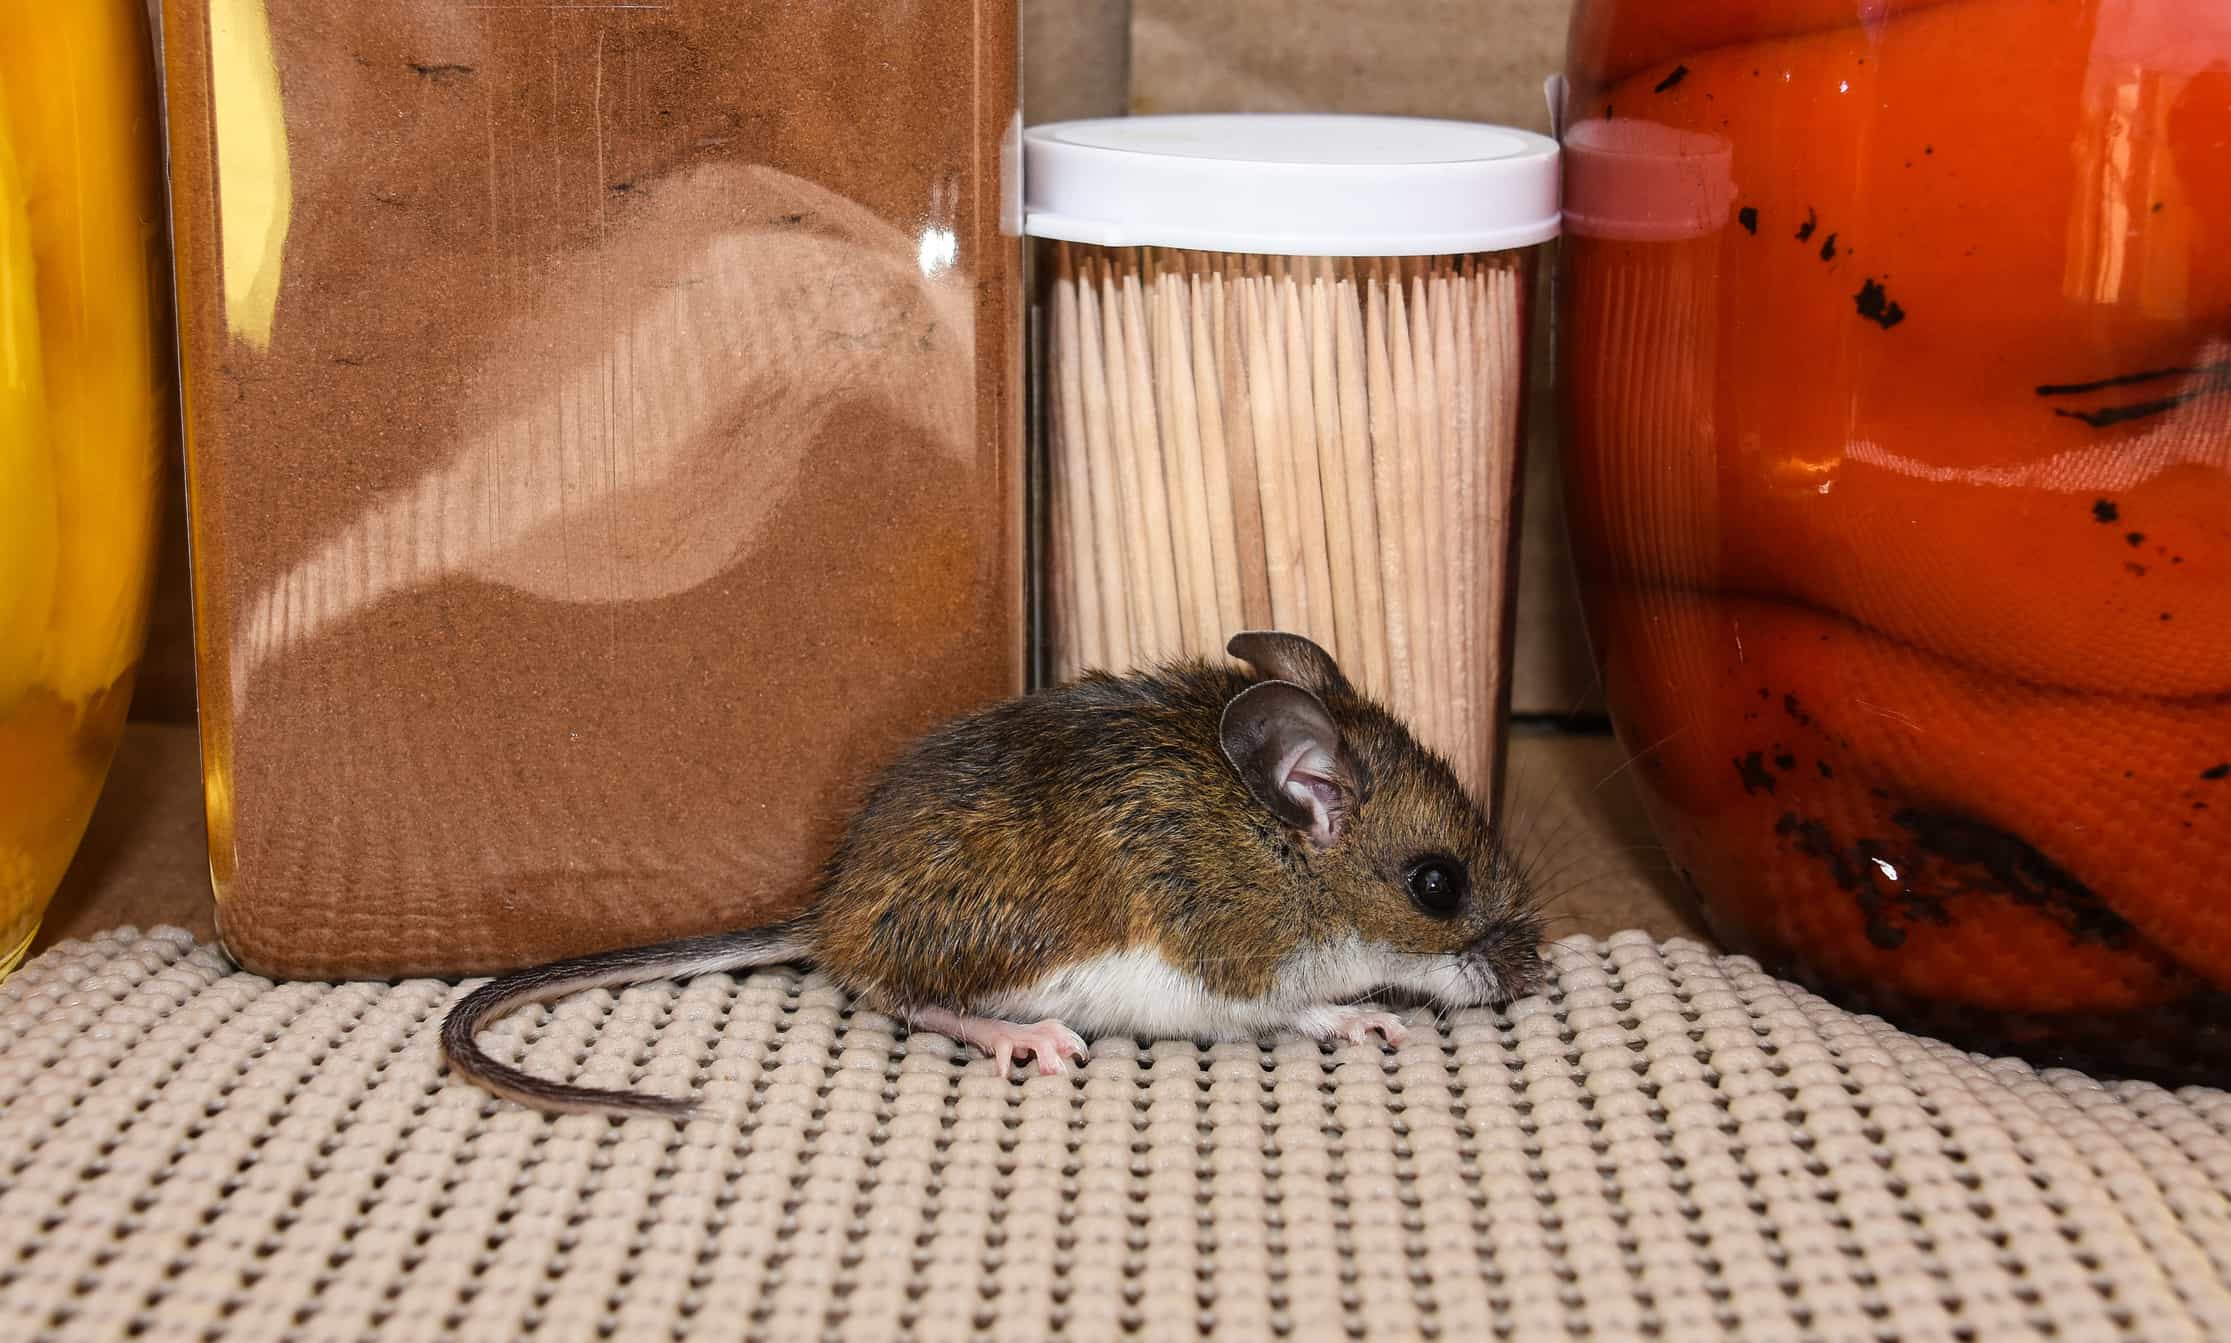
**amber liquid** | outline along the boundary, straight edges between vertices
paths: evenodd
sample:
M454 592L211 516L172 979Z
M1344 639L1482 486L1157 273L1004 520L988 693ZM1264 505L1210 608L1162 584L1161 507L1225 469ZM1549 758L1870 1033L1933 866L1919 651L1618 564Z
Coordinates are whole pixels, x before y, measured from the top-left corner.
M137 0L92 0L55 10L0 5L0 975L22 958L85 830L128 708L145 629L159 487L175 424L152 56L145 9Z
M0 716L0 976L18 965L36 934L50 899L70 864L92 812L114 751L129 702L133 671L88 704L67 703L45 687L36 685Z

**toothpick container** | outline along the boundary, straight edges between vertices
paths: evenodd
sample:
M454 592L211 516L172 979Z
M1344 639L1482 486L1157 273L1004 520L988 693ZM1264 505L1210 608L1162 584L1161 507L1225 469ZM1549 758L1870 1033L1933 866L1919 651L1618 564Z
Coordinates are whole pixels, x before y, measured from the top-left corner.
M1233 632L1267 627L1306 634L1331 650L1351 680L1404 717L1485 803L1497 795L1507 711L1529 305L1537 252L1558 230L1557 145L1542 135L1478 124L1400 118L1184 115L1041 125L1025 133L1026 231L1035 238L1044 529L1040 572L1050 675L1133 668L1187 655L1218 657Z

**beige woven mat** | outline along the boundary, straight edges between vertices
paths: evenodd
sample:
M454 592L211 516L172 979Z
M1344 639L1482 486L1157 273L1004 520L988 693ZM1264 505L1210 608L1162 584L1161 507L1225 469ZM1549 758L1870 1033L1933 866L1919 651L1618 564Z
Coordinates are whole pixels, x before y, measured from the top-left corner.
M93 1339L1075 1339L1748 1338L1752 1339L2231 1338L2231 1095L2097 1082L1968 1056L1835 1009L1734 959L1633 935L1556 946L1554 989L1511 1010L1422 1022L1405 1048L1101 1043L1081 1074L1008 1081L938 1037L914 1038L788 971L583 996L495 1027L491 1050L548 1074L712 1097L727 1117L688 1125L530 1114L445 1078L434 1045L450 985L266 983L177 932L125 932L53 949L0 987L0 1338Z

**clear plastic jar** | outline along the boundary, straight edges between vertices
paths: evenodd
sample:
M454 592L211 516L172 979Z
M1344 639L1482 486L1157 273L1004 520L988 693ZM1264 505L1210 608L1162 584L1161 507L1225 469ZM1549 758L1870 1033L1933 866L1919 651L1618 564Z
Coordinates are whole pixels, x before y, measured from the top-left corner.
M1790 0L1696 7L1585 0L1575 15L1565 118L1568 209L1559 312L1563 425L1575 548L1607 699L1664 842L1727 941L1832 992L1977 1043L2220 1080L2231 1074L2223 995L2231 980L2231 582L2231 21L2220 4L2040 5L2028 0Z
M1026 136L1038 314L1048 542L1043 577L1053 675L1137 667L1183 656L1220 658L1232 634L1270 627L1305 635L1330 651L1353 682L1406 718L1484 803L1493 804L1505 734L1526 347L1536 254L1556 229L1556 146L1540 135L1465 123L1365 117L1189 116L1099 120L1035 127Z
M0 975L20 959L81 839L120 737L144 640L163 471L176 426L153 48L142 0L82 0L66 6L0 5Z

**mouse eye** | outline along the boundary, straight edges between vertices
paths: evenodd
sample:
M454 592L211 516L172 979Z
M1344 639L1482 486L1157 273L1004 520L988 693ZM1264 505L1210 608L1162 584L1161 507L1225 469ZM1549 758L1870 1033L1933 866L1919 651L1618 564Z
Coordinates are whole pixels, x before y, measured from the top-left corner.
M1428 855L1412 862L1405 874L1405 884L1412 900L1423 912L1436 917L1449 917L1458 912L1466 893L1467 877L1464 865L1454 858L1444 855Z

